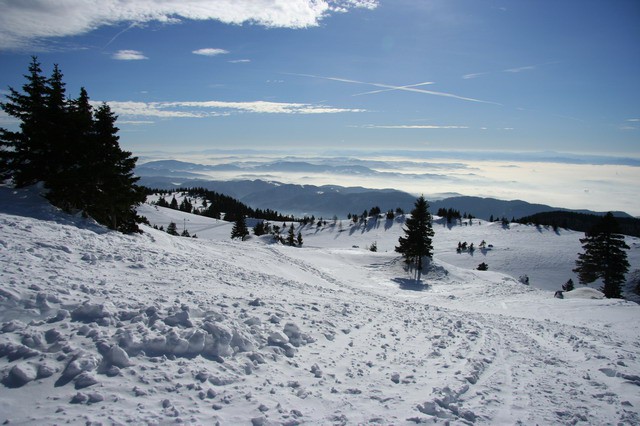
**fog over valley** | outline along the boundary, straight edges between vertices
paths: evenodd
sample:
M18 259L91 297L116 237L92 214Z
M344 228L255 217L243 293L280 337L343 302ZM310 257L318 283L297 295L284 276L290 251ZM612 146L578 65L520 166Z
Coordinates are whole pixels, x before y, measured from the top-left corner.
M189 179L218 180L262 180L305 185L325 185L358 186L374 189L392 188L414 195L424 194L428 199L439 199L457 195L488 197L506 200L521 200L572 209L586 209L598 211L624 211L633 216L640 216L640 201L637 197L637 184L640 180L640 166L631 158L567 155L552 153L496 153L497 160L488 160L489 153L474 155L481 160L473 160L473 152L460 153L429 151L420 151L411 156L405 152L395 156L393 151L351 153L347 156L301 153L292 155L283 151L246 151L171 153L140 153L140 162L137 172L145 176L163 176L179 178L176 182L190 187Z

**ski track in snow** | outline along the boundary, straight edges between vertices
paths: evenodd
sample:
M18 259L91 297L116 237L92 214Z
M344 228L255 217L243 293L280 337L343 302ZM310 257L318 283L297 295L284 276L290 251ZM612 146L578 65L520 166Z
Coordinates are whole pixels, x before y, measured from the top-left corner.
M300 249L259 242L176 238L147 227L143 235L127 236L105 231L85 221L50 212L44 217L29 217L15 212L0 215L0 373L0 421L12 424L131 424L364 424L640 424L640 370L639 307L633 303L580 299L558 301L548 292L529 288L502 274L461 269L437 260L423 277L426 287L408 288L412 275L394 254L328 246ZM590 312L605 312L617 321L604 321ZM312 246L315 229L304 237ZM394 241L378 241L383 248Z

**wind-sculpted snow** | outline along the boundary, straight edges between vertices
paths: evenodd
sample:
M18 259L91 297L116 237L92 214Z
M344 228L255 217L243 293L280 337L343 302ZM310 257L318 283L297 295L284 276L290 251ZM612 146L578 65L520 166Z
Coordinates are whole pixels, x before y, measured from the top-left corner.
M368 251L341 240L333 247L327 243L351 236L308 229L303 236L312 248L291 248L259 239L238 241L173 237L146 226L144 235L127 236L73 225L81 219L44 220L16 210L0 214L0 420L9 424L252 424L256 425L343 424L636 424L640 422L639 306L629 302L588 298L594 290L561 300L498 272L458 268L435 258L419 284L394 253ZM504 247L498 233L490 235L497 248ZM391 246L395 242L378 239L379 247Z

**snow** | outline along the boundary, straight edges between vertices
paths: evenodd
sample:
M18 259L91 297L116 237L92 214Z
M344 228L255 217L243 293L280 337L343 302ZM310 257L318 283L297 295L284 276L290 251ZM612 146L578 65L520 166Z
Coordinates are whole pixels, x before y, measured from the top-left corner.
M231 223L147 205L139 209L153 224L165 226L172 220L199 238L173 237L147 226L143 234L127 236L106 230L90 220L62 214L42 201L37 188L16 191L0 186L0 422L12 424L170 424L413 424L417 423L496 424L638 424L640 420L640 306L629 301L600 299L597 290L578 285L561 300L553 295L571 275L582 234L512 224L509 229L485 222L449 227L441 220L435 224L435 259L418 282L393 250L402 231L403 218L370 220L366 225L340 222L302 227L303 248L273 244L268 236L241 241L230 241ZM456 254L457 241L482 242L493 245L490 250ZM640 243L629 237L631 270L639 268ZM516 279L525 273L531 278L528 287ZM489 264L489 272L474 268L483 261ZM376 241L378 253L365 249Z

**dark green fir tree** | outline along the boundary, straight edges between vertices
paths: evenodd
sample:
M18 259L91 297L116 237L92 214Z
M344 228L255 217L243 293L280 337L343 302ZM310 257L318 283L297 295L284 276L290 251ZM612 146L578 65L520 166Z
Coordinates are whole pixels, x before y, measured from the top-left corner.
M236 220L232 229L231 234L231 239L239 238L243 241L249 234L244 215L242 214L237 214Z
M609 212L585 234L585 238L580 239L584 252L578 254L575 271L578 275L580 283L585 284L591 283L598 279L602 279L603 283L601 290L607 298L621 298L622 285L625 281L625 275L628 271L629 265L626 252L629 248L619 230L619 226L613 214Z
M411 212L411 217L406 219L404 232L405 236L399 238L399 245L395 247L395 251L401 254L407 263L416 267L418 271L422 270L424 257L431 259L433 255L433 249L432 240L434 233L432 226L432 217L428 210L429 205L422 195L416 200L414 208Z

